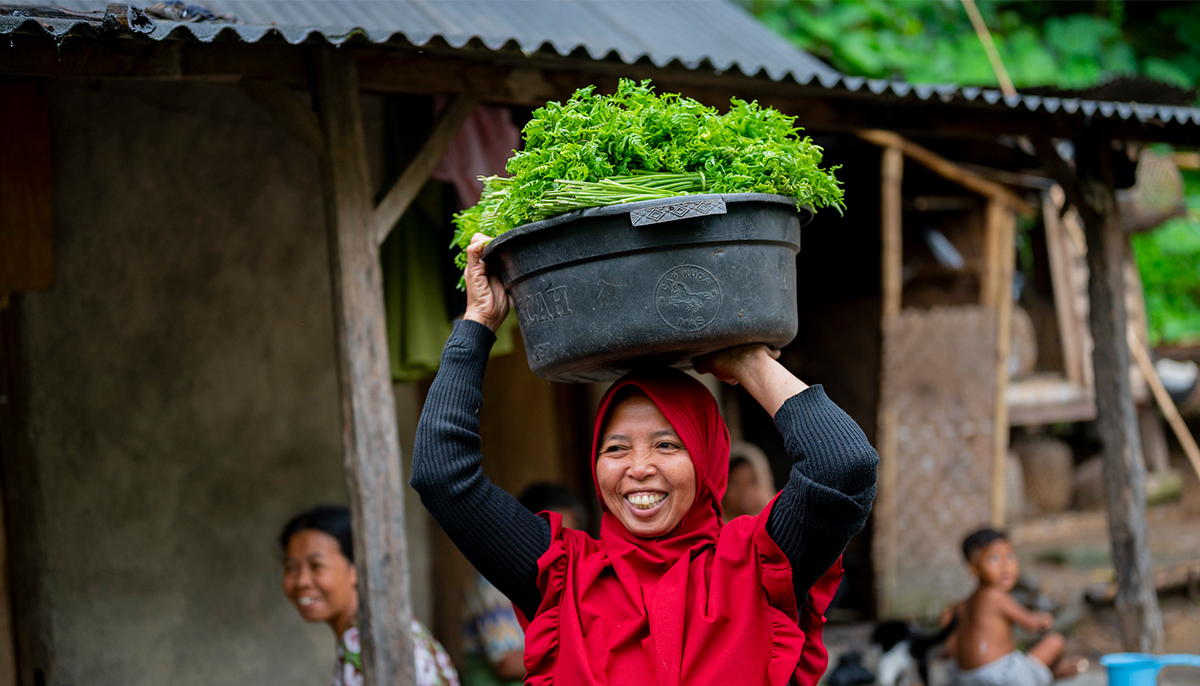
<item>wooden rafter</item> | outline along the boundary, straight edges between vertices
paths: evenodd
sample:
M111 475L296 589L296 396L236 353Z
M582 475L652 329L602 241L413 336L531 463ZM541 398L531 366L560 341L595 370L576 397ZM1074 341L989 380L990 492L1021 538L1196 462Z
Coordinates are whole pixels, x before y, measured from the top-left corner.
M731 96L753 98L793 116L810 131L846 132L880 128L932 137L991 140L1000 134L1073 138L1087 125L1082 116L1068 117L1018 109L992 109L903 98L878 106L867 91L855 93L728 73L711 73L542 55L513 55L483 51L456 51L427 46L419 50L392 47L355 46L362 91L448 95L468 93L485 102L529 106L569 97L578 87L593 85L605 90L614 87L618 77L653 78L661 91L684 92L710 105L727 105ZM154 80L191 80L228 83L249 79L278 80L298 89L308 87L308 54L306 48L279 43L192 43L184 41L139 41L76 37L59 42L43 36L13 34L8 50L0 50L0 74L61 78L138 78ZM1092 123L1115 139L1188 143L1194 140L1193 126L1111 118Z
M891 131L877 130L863 130L855 133L862 139L884 148L899 148L905 156L920 164L936 174L984 196L998 200L1022 215L1032 217L1037 214L1033 206L1002 185L989 180Z
M375 239L377 245L382 243L419 193L445 152L477 105L479 100L470 95L458 95L446 106L420 149L397 180L374 209Z

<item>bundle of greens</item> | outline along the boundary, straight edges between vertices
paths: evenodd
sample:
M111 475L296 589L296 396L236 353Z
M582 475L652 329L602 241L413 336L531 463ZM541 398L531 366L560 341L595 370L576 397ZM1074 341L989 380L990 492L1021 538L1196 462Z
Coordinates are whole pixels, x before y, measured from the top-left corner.
M524 146L505 165L509 177L487 177L480 203L456 215L454 245L464 250L476 232L495 237L512 228L577 209L698 193L770 193L795 197L798 206L844 208L843 192L831 169L821 169L822 149L800 135L793 119L773 109L734 98L727 114L675 94L656 94L649 81L621 80L615 95L595 95L593 86L578 90L566 104L552 102L534 112L523 132ZM456 259L460 267L466 266L464 251Z

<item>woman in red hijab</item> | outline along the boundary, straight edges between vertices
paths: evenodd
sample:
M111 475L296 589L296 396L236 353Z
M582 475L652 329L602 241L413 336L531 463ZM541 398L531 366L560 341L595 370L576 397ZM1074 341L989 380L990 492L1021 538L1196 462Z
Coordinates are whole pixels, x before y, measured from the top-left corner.
M839 557L849 538L862 529L874 498L877 456L858 426L826 397L820 386L808 387L779 364L765 345L744 346L712 355L698 368L726 382L742 384L773 417L795 462L787 486L762 513L722 524L720 505L729 472L729 434L711 395L697 380L673 369L632 373L617 381L604 396L595 418L592 473L603 510L600 539L564 527L555 513L532 514L481 474L479 426L482 380L494 331L507 313L507 298L497 279L489 277L481 260L482 235L468 248L467 311L448 341L418 427L412 481L424 504L476 568L512 600L526 627L526 684L587 686L646 683L664 686L816 684L827 665L820 635L824 611L840 579Z

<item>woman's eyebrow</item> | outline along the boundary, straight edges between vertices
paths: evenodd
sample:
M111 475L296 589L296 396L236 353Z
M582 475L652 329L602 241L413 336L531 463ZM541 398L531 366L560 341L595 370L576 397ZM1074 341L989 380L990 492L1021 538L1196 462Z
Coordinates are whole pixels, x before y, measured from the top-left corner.
M602 443L606 443L610 441L617 440L622 440L626 441L630 440L628 436L620 434L609 434L603 438Z
M677 437L677 433L672 429L664 429L654 432L652 435L652 437L668 436Z

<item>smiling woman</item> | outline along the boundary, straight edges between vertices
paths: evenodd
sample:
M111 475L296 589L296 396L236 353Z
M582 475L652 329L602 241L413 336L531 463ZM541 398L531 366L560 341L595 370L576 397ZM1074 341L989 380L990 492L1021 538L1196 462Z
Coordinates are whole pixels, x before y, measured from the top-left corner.
M773 416L795 463L786 487L762 513L722 523L721 504L729 473L730 436L712 395L698 380L669 367L632 372L613 384L600 403L593 431L593 477L603 508L599 540L566 527L557 513L532 514L482 474L479 429L483 375L495 330L508 311L504 290L480 259L482 235L467 248L467 311L447 342L439 373L429 391L417 432L411 481L427 508L471 563L514 603L525 629L525 684L587 686L644 682L673 685L784 684L816 685L828 658L821 642L822 617L841 577L837 561L849 538L862 529L873 500L878 459L859 427L827 398L819 386L810 388L776 361L778 354L761 345L747 345L713 354L696 367L727 383L740 384Z
M328 623L338 640L337 659L332 686L363 686L361 651L357 626L358 598L356 569L353 562L351 526L351 515L347 508L336 506L318 506L295 516L286 524L280 536L280 544L284 553L283 591L305 621ZM458 686L458 677L445 650L415 618L412 623L417 682L418 686Z
M675 528L690 508L695 497L696 477L694 465L682 440L655 404L642 392L631 386L616 403L605 428L596 460L596 482L607 511L613 513L630 533L646 538L662 536Z

